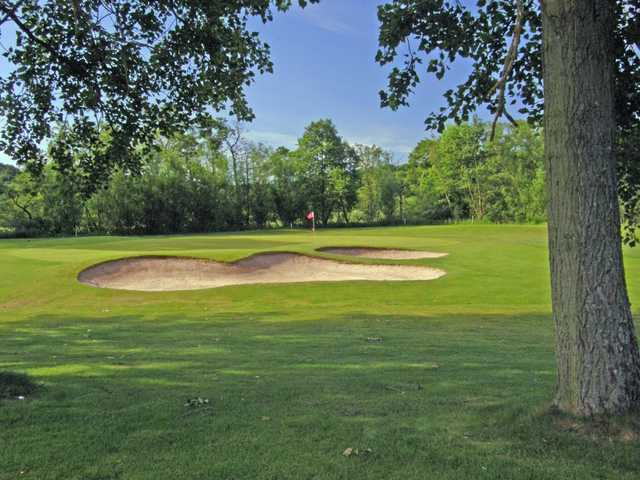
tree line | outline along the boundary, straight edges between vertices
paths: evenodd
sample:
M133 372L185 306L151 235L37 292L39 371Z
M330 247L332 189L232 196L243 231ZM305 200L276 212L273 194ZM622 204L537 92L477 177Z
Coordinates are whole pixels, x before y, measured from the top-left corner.
M96 191L86 193L86 180L80 168L66 168L63 175L52 160L38 176L7 165L0 172L0 225L5 233L22 236L88 234L152 234L209 232L236 229L305 226L305 212L315 211L317 225L427 223L467 220L499 222L539 222L545 220L545 202L542 134L539 130L524 124L517 126L502 126L494 140L489 139L489 126L481 121L447 127L439 137L420 141L405 164L395 164L391 153L377 146L351 145L342 138L331 120L317 120L307 126L295 149L273 148L248 140L239 126L217 120L208 128L199 128L167 138L159 138L139 173L118 167ZM60 134L49 148L59 148L65 139Z

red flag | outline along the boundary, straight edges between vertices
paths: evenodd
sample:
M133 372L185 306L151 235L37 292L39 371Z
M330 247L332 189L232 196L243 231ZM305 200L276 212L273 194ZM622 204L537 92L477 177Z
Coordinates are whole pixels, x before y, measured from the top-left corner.
M314 213L315 212L311 211L306 215L306 219L310 221L314 219L315 217Z

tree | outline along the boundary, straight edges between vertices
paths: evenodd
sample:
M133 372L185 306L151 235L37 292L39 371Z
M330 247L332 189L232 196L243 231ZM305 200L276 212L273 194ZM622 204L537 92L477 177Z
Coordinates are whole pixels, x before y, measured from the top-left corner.
M78 187L81 183L73 171L67 171L65 175L56 169L54 163L46 167L42 179L40 190L43 199L42 220L46 227L47 235L76 235L80 226L83 213L83 203L81 193Z
M12 24L16 33L4 55L13 68L6 69L0 77L0 109L5 124L0 135L0 149L19 163L39 167L47 160L40 146L51 138L56 125L62 124L68 130L66 151L100 145L99 134L106 126L112 133L107 148L98 148L79 166L91 176L93 186L107 176L114 165L136 170L144 152L136 147L151 145L158 132L165 136L208 122L210 109L220 110L226 107L241 120L253 117L242 90L257 74L272 71L268 45L261 41L258 34L248 30L248 19L256 16L264 22L272 20L272 9L286 10L293 0L72 0L0 0L0 26ZM71 158L67 155L53 156L63 170ZM297 0L301 6L318 0Z
M396 108L407 103L407 97L420 81L419 68L426 56L426 70L440 79L458 58L471 59L470 76L457 88L444 93L448 105L427 119L428 126L443 128L447 119L466 121L478 106L486 103L495 116L494 127L501 115L516 123L507 110L519 96L522 106L518 111L534 122L540 119L544 107L546 171L549 196L549 243L553 315L556 326L557 389L555 403L560 409L581 415L620 414L640 406L640 357L624 277L617 196L615 145L617 135L638 123L640 108L640 58L636 53L640 28L640 3L636 0L603 1L519 0L512 2L477 1L475 8L465 7L461 2L412 0L395 0L379 7L380 49L376 57L381 64L392 63L400 53L400 46L417 41L417 46L407 51L404 65L391 69L388 90L381 94L382 105ZM510 43L504 33L512 35Z
M640 178L640 125L636 125L624 130L624 135L620 135L617 142L617 150L618 163L620 175L618 191L622 207L624 226L625 242L632 246L637 245L636 230L638 225L640 225L640 190L637 186L637 179Z
M309 207L317 213L319 222L323 225L327 224L335 211L348 203L352 205L355 201L355 187L349 184L357 179L353 151L341 138L331 120L326 119L313 122L306 127L303 135L298 141L298 147L295 153L300 166Z
M100 189L86 202L84 223L86 229L90 232L98 232L108 234L139 234L147 232L147 219L145 215L147 198L143 186L143 182L140 177L131 175L118 169L111 176L108 185Z
M451 208L453 203L442 183L435 172L433 166L438 160L438 150L439 138L429 138L419 142L409 156L406 168L405 183L408 194L407 203L408 214L415 221L436 221L448 219L460 217L460 212Z
M409 154L407 164L411 172L419 168L427 168L435 155L435 147L437 144L437 140L432 138L421 140Z
M12 178L11 182L5 186L2 197L4 214L7 218L7 225L21 235L30 234L36 230L41 230L44 228L42 222L42 214L44 201L40 192L39 179L41 182L42 176L36 178L26 172L20 172Z
M360 178L360 185L358 193L360 208L364 215L364 219L370 223L377 222L381 209L381 189L380 185L381 177L381 169L391 163L391 154L376 145L356 145L355 150L358 157L358 174Z
M450 210L454 216L468 215L472 220L483 220L487 212L490 191L489 174L486 163L488 155L485 146L486 129L482 123L476 121L472 124L450 126L445 129L437 144L436 155L431 167L435 178L438 179Z
M404 175L408 176L406 188L409 195L410 209L414 218L436 220L445 218L481 220L486 219L493 222L540 222L546 219L545 210L544 165L541 129L522 123L516 127L501 124L496 126L494 140L489 139L490 125L474 120L472 124L448 125L440 137L421 141L410 155L408 164L395 174L405 171Z
M203 129L197 129L168 138L156 139L157 147L141 170L139 175L133 175L120 169L113 173L106 185L91 196L85 204L84 226L90 232L114 233L123 234L198 232L221 230L235 226L235 218L232 211L232 185L229 178L228 163L222 151L221 132L212 127Z
M525 123L521 123L518 127L500 125L495 140L487 145L490 174L489 180L492 195L487 214L488 219L494 222L517 222L534 223L546 220L546 190L545 185L543 136L540 128L535 128Z
M270 175L269 166L269 160L272 154L272 150L263 144L258 143L249 145L245 163L245 177L246 189L248 193L246 200L246 206L253 224L258 228L264 228L270 220L274 219L274 201L269 179Z
M396 218L396 207L400 197L401 189L401 185L395 174L395 170L392 165L387 165L383 167L382 166L380 186L380 202L381 208L384 218L387 223L393 223Z
M332 167L329 172L329 182L331 194L334 198L342 216L344 223L348 224L350 220L350 213L357 201L358 177L357 166L358 160L356 152L352 147L345 142L343 146L344 152L344 161L339 165Z
M609 2L585 2L569 8L556 2L546 3L543 11L545 75L545 143L550 201L549 216L549 234L553 305L557 328L558 372L557 404L562 408L589 414L605 411L619 412L640 405L640 360L625 282L621 247L619 209L617 201L614 147L615 142L614 53L612 38L615 26L613 4ZM554 38L564 38L563 44Z
M20 173L18 169L12 165L0 163L0 230L9 220L10 214L8 211L8 205L10 201L7 195L12 182L19 173Z
M296 162L296 156L291 153L288 149L281 147L273 152L269 160L271 180L271 195L273 199L276 212L284 226L292 226L304 217L306 206L306 199L303 191L302 170Z
M247 225L249 222L249 213L248 209L249 187L243 172L247 170L248 155L249 145L243 135L243 130L240 122L236 122L230 125L226 122L222 122L223 142L227 154L231 160L231 167L234 195L234 214L237 225Z
M0 196L4 191L4 189L18 174L20 170L12 165L0 163Z

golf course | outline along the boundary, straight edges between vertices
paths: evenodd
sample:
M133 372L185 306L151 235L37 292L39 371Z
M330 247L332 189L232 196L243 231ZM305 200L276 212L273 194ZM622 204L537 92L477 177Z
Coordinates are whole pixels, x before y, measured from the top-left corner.
M19 478L81 480L151 479L553 479L638 479L640 447L635 421L623 418L584 422L552 410L555 383L554 328L551 315L546 226L460 224L444 226L269 231L199 235L1 240L0 245L0 370L27 374L38 387L27 396L0 399L0 480ZM294 253L357 265L404 265L445 271L436 279L409 281L320 281L268 284L259 283L177 291L142 291L99 288L78 282L78 274L96 264L133 257L184 257L233 263L261 253ZM328 247L371 247L447 253L440 257L403 260L334 254ZM640 250L624 249L627 283L634 312L640 298Z

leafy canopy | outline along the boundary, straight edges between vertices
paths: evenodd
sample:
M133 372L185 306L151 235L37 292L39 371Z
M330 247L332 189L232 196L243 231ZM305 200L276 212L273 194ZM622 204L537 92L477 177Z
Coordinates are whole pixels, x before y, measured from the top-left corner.
M542 82L542 29L540 0L480 0L463 2L447 0L393 0L378 7L378 16L380 21L379 44L376 60L382 65L396 65L391 69L386 90L380 92L382 105L394 109L407 105L409 97L426 74L441 80L455 66L469 70L465 80L444 94L445 105L427 116L425 123L428 129L443 131L447 121L468 122L480 106L485 106L495 115L494 130L500 117L504 116L517 126L512 114L516 111L534 124L541 120L544 104ZM640 0L616 0L616 26L609 41L615 47L615 96L619 143L618 160L620 172L619 191L625 223L628 227L625 241L635 243L635 228L640 222L640 153L633 145L640 134Z
M341 209L344 213L346 222L347 213L356 201L356 168L357 160L356 155L351 146L339 135L335 126L331 120L324 119L313 122L306 127L303 135L298 141L298 147L295 153L303 173L304 183L307 193L308 206L318 214L318 219L321 223L326 225L335 210Z
M469 121L478 107L486 105L491 112L497 113L500 99L499 83L504 73L508 73L505 84L505 98L508 105L517 106L518 112L533 121L541 120L543 107L542 72L542 30L540 4L538 0L510 0L465 2L434 0L394 0L378 7L378 15L380 23L379 44L376 60L382 65L392 64L401 58L401 65L391 69L387 89L380 92L382 105L394 109L407 105L409 97L421 80L423 72L442 80L456 62L469 69L469 73L465 80L456 87L445 92L446 105L428 116L426 123L428 127L442 131L448 119L458 122ZM615 44L617 57L616 68L617 110L619 125L626 127L637 122L640 111L640 56L637 51L640 41L640 0L618 0L617 4L617 27L611 42ZM511 68L506 69L505 60L511 58L508 50L513 47L515 51ZM517 42L512 41L516 30L520 30ZM518 18L518 5L522 6L522 17Z
M52 155L62 169L72 163L73 151L90 147L92 154L83 156L82 168L96 181L108 174L115 164L135 169L139 166L142 152L136 146L149 145L157 134L167 135L206 121L211 111L227 108L241 120L253 118L243 91L257 73L272 72L269 48L247 24L254 16L265 22L273 20L273 10L287 10L294 0L0 0L0 36L7 48L2 54L12 66L0 75L0 115L4 124L0 138L0 149L19 163L39 167L46 162L43 147L57 126L65 131ZM106 129L110 141L105 143L99 134ZM296 0L301 7L318 0Z

